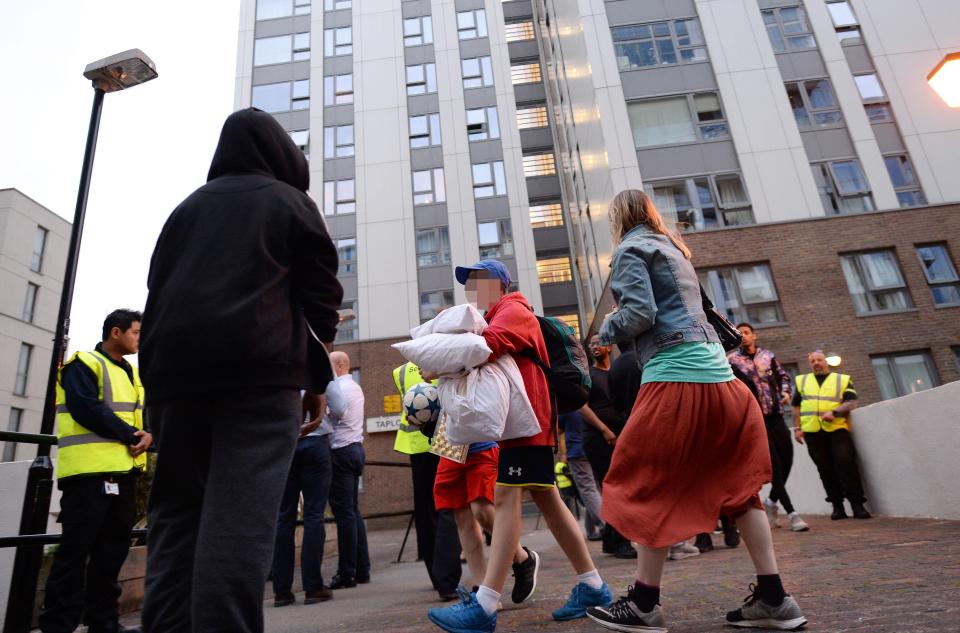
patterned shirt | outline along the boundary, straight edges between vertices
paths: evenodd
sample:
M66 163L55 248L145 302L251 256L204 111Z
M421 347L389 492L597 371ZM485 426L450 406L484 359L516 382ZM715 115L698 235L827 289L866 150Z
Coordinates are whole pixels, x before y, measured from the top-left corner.
M746 353L743 348L739 348L728 355L729 362L751 380L755 386L758 397L758 402L764 415L778 414L782 412L781 399L785 396L789 398L792 394L792 384L789 376L778 362L771 351L757 347L756 353L752 356Z

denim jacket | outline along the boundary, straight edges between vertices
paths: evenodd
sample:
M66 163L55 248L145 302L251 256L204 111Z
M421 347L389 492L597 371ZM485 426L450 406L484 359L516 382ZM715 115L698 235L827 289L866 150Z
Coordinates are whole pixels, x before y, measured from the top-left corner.
M639 363L642 367L658 352L668 347L685 342L719 342L719 338L704 314L697 275L692 265L666 236L654 233L644 225L630 231L615 251L612 259L611 288L618 311L605 320L598 332L603 345L634 340Z

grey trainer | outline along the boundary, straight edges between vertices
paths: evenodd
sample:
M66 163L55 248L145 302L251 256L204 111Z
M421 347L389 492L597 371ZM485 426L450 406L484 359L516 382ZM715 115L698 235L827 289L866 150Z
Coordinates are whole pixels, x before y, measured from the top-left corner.
M592 620L607 629L616 631L627 632L668 633L660 605L655 605L650 612L642 612L635 602L628 597L624 597L608 606L594 607L587 608L587 616Z
M804 532L810 529L807 523L795 512L789 515L790 529L794 532Z
M741 608L727 613L726 622L732 626L748 628L761 628L783 630L796 630L804 626L807 622L796 600L788 594L781 605L773 606L765 603L755 590Z

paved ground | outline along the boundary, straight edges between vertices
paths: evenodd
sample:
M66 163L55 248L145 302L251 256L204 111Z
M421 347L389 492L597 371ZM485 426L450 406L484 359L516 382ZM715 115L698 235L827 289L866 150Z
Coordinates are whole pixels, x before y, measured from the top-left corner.
M911 633L960 631L960 522L876 518L869 521L831 521L823 517L808 517L812 531L798 535L781 528L774 533L786 589L797 597L810 621L807 630L820 632ZM374 562L373 583L337 592L334 601L312 606L298 605L277 609L265 601L266 630L271 633L309 633L328 631L410 633L437 630L424 617L426 610L438 604L428 585L423 565L409 560L414 552L408 550L404 563L395 563L403 531L371 531L371 552ZM753 578L745 548L725 549L720 536L713 536L718 550L667 565L663 601L671 633L701 633L725 631L722 614L738 605L747 594L747 585ZM509 604L499 617L498 632L563 632L603 630L590 622L555 623L549 613L563 602L572 583L572 573L546 529L534 530L534 518L526 519L523 542L538 550L544 560L537 592L529 602L519 607ZM618 594L632 581L634 563L601 556L598 543L591 543L600 571ZM335 559L325 563L324 570L334 570Z

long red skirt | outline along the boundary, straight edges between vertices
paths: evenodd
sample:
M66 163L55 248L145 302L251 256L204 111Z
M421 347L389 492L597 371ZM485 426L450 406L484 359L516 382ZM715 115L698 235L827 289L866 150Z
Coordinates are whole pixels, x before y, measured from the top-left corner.
M602 518L630 540L652 548L666 547L700 533L713 531L720 515L737 516L752 507L761 507L758 493L763 484L771 481L771 465L767 438L761 410L749 390L738 379L723 383L684 383L656 382L643 385L624 430L617 441L610 468L602 487Z

